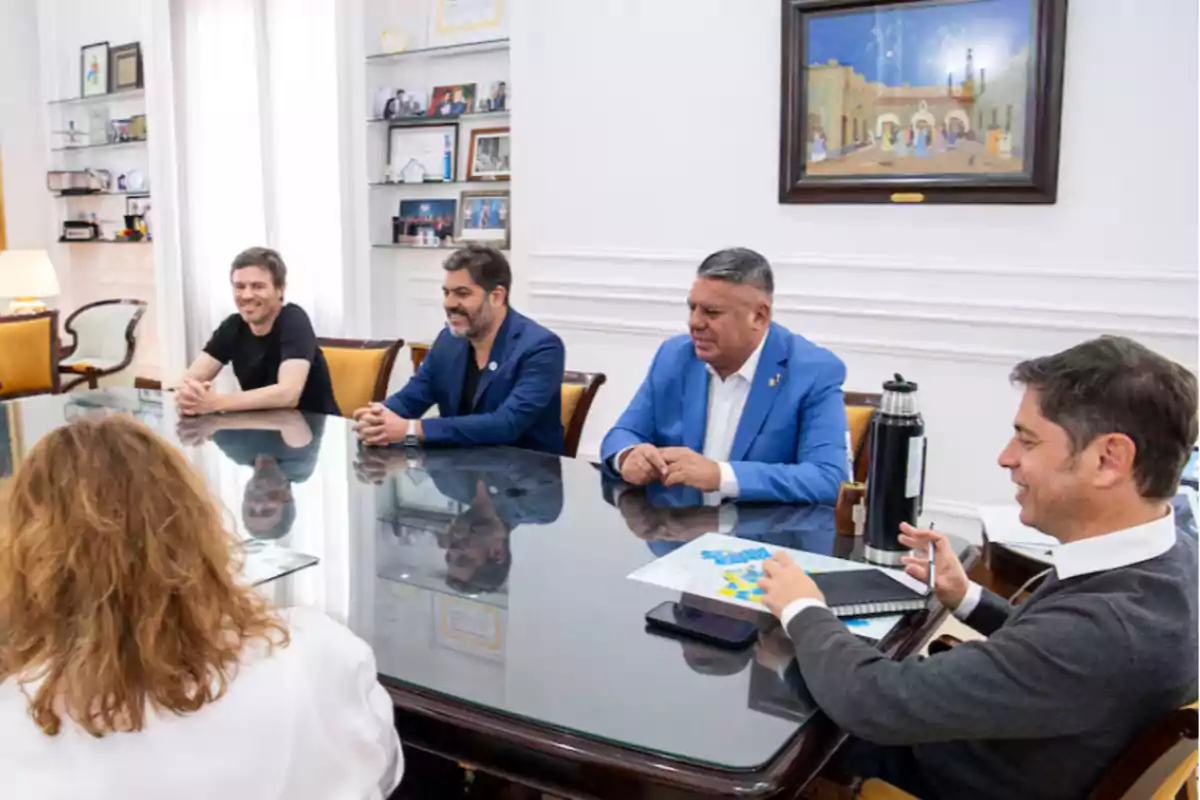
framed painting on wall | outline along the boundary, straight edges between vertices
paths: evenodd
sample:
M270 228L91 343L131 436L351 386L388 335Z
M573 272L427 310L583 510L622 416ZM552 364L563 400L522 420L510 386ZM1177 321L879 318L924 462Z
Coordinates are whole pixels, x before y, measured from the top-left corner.
M779 202L785 203L868 202L919 203L1052 203L1056 200L1067 0L783 0Z

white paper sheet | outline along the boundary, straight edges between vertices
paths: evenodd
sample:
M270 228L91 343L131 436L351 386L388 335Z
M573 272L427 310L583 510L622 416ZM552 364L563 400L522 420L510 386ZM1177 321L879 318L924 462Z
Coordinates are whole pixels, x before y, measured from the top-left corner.
M1060 544L1056 539L1022 524L1019 519L1020 507L1015 505L1003 506L978 506L978 512L989 541L1011 547L1041 560L1048 561L1051 554Z
M865 564L747 540L717 533L707 533L678 549L631 573L629 578L681 592L760 611L766 611L765 605L751 596L739 597L737 591L731 591L727 573L732 572L740 574L751 568L761 571L761 561L779 552L786 552L796 563L809 572L824 572L877 569L914 588L912 580L892 570L877 568ZM843 619L848 628L857 635L876 640L885 637L904 616L900 615L887 615L858 619ZM741 583L746 590L753 584ZM728 563L721 563L723 553Z

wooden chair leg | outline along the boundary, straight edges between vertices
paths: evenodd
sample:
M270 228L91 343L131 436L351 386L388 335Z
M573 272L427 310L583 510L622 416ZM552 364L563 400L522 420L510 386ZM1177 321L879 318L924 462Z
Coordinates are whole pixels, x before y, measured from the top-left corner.
M1198 777L1197 770L1194 769L1177 795L1177 800L1197 800L1198 788Z

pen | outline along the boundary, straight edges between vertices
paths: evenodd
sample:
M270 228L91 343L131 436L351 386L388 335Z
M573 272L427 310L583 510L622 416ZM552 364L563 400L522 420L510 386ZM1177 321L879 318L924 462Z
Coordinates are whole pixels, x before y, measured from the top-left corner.
M932 539L927 549L928 555L928 585L930 592L934 591L936 582L935 567L935 563L936 543ZM929 528L930 532L935 530L935 524L931 523Z

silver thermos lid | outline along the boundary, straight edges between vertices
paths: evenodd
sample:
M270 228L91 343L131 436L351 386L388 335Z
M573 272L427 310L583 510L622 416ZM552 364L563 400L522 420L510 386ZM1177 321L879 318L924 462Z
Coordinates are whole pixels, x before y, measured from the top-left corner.
M897 372L892 380L883 383L884 392L881 402L881 414L898 417L916 417L919 413L917 398L918 384L906 380Z

